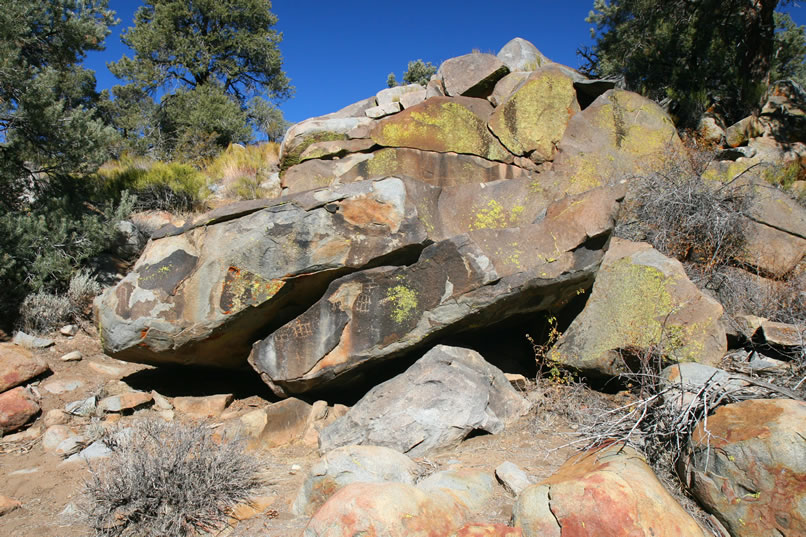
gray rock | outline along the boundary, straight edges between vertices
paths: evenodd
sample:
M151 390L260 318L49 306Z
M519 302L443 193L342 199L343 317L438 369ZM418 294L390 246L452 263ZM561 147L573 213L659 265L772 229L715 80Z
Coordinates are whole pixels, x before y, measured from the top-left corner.
M406 94L423 92L424 88L418 84L411 84L409 85L397 86L379 91L376 95L378 106L382 106L394 103L399 103Z
M376 119L400 112L402 109L401 105L399 101L395 101L393 102L389 102L370 108L365 111L366 116L370 118Z
M107 446L107 445L100 441L95 441L85 448L78 452L66 458L64 462L68 463L75 462L85 462L101 458L105 458L110 456L112 452Z
M30 349L40 349L49 347L55 344L55 340L33 336L21 331L17 331L12 338L12 343Z
M533 71L551 62L548 58L543 55L532 43L522 38L516 37L507 43L497 54L497 58L508 67L511 72L520 71Z
M518 496L522 490L531 485L531 481L523 470L512 462L507 461L501 464L495 469L495 473L498 480L507 491L514 496Z
M82 360L83 356L81 352L77 350L75 350L60 356L60 360L64 362L78 361Z
M495 84L510 71L504 63L491 54L472 53L443 61L437 73L441 77L447 96L463 96L485 98L492 93Z
M432 449L456 445L475 429L497 434L509 423L528 411L530 404L512 388L501 371L489 364L475 351L439 345L435 347L402 374L373 388L344 416L320 432L320 450L326 452L337 447L353 444L365 444L389 447L412 456L418 456Z
M77 416L84 417L92 415L95 412L98 400L97 396L91 396L91 397L69 403L65 406L65 411L70 414Z
M368 446L346 446L335 449L325 454L309 471L292 507L292 512L297 515L311 515L336 491L349 483L360 482L396 482L414 484L418 466L408 457L388 447Z
M71 324L63 326L60 330L60 333L65 336L70 337L75 336L79 330L78 326Z

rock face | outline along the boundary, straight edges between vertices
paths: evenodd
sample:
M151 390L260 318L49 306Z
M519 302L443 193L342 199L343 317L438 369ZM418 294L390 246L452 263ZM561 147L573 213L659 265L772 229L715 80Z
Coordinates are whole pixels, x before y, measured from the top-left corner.
M706 537L693 518L682 508L666 490L640 455L632 449L618 444L572 457L549 479L523 490L513 509L514 526L522 528L524 537L567 537L590 536L635 537Z
M369 127L372 123L372 119L365 117L325 117L321 118L313 118L296 124L289 129L284 138L280 151L281 167L285 169L298 163L303 152L312 144L320 142L364 138L368 137Z
M449 484L449 486L429 486L424 482L416 487L402 483L353 483L336 492L310 520L303 533L303 537L353 537L359 535L381 535L391 537L414 537L449 536L459 529L490 496L492 491L492 480L480 472L467 472L462 474L455 473L449 481L436 474L439 485Z
M191 227L183 232L152 240L130 274L96 301L101 337L106 353L121 359L156 364L169 362L227 367L243 365L252 343L267 332L267 324L294 316L294 301L304 300L305 294L321 292L327 282L344 273L395 256L406 258L408 249L419 250L427 234L402 180L390 178L375 182L364 182L272 203L268 207L229 219L214 220L204 227Z
M49 369L46 363L40 359L36 358L28 349L9 343L0 343L0 393L8 390L42 374Z
M512 162L512 156L487 129L487 121L492 111L492 106L486 100L457 97L434 97L393 116L382 120L373 127L371 137L378 145L390 147L405 147L430 151L472 154L491 160L506 162Z
M725 525L732 536L739 537L758 537L770 535L806 535L806 451L803 446L806 435L806 402L783 400L749 400L720 407L708 420L707 425L700 423L691 438L692 452L688 466L683 471L696 498Z
M357 446L353 445L335 449L325 454L311 469L292 507L292 512L298 515L311 515L331 496L338 490L351 483L376 483L395 482L414 485L418 466L410 458L392 449L378 446Z
M500 60L491 54L473 53L445 60L440 66L437 75L442 80L447 96L462 96L486 98L492 91L497 81L509 72L509 68Z
M593 374L615 375L624 370L621 352L627 357L644 352L653 346L662 345L662 351L673 359L714 364L721 359L726 349L726 335L720 323L722 308L719 303L703 294L688 279L680 262L664 256L647 244L613 239L596 278L590 298L583 311L572 323L549 354L551 359Z
M518 313L543 310L562 304L589 286L602 254L601 249L610 233L621 194L618 189L599 189L575 198L566 198L550 206L540 222L510 229L490 218L486 225L426 247L415 264L403 267L382 267L357 273L334 281L323 297L307 311L254 346L250 361L277 394L298 393L322 386L369 363L392 358L422 346L438 336L505 318Z
M325 452L336 447L354 444L383 445L415 457L432 449L455 445L474 430L481 430L493 433L500 432L508 422L518 418L528 410L530 404L512 388L502 372L489 364L475 351L439 345L431 350L404 373L372 389L344 416L320 432L320 449Z
M489 128L511 153L521 156L530 156L535 163L551 160L571 118L580 110L572 80L562 72L549 66L536 71L506 100L496 108L489 120Z

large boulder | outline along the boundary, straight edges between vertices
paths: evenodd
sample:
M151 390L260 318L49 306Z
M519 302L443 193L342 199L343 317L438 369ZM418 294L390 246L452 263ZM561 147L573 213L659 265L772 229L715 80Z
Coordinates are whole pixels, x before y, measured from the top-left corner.
M633 537L706 537L695 520L670 495L638 452L621 444L611 444L610 446L579 454L566 461L555 474L540 483L526 488L519 496L513 509L514 526L522 528L524 537L571 537L584 536Z
M427 345L437 337L499 321L513 315L558 307L589 287L602 256L602 249L611 231L622 190L609 188L596 190L576 197L569 197L552 204L537 223L526 222L518 227L506 227L506 220L499 225L494 213L487 213L480 228L439 241L423 250L417 262L407 266L378 268L359 272L334 281L322 298L307 311L254 346L250 361L277 394L300 393L319 387L341 383L367 365L396 357Z
M418 465L405 455L387 447L353 445L337 448L327 453L312 466L292 506L292 511L298 515L311 515L338 490L351 483L376 483L397 482L413 485L418 472Z
M571 118L580 111L572 79L560 71L549 66L536 71L504 102L495 109L489 120L489 128L511 153L521 156L530 156L533 161L540 162L551 160Z
M727 343L726 335L720 321L723 311L719 303L704 294L689 280L681 263L663 255L648 244L613 239L596 278L591 295L583 311L573 322L549 353L550 359L595 375L615 375L625 370L625 360L655 348L673 360L715 364L723 357Z
M546 57L530 42L517 36L510 41L498 52L497 57L511 72L522 71L534 71L552 62Z
M401 483L353 483L336 492L313 516L303 532L303 537L354 537L360 535L375 535L389 537L449 537L469 520L492 495L493 485L491 478L479 472L469 471L447 471L431 476L417 486Z
M0 393L1 393L26 382L44 373L49 370L48 365L42 360L34 356L31 351L23 347L9 343L0 343Z
M422 248L428 236L404 180L389 178L377 181L368 181L277 200L252 202L203 217L179 229L169 229L156 233L133 269L116 287L108 289L96 302L99 330L105 352L120 359L154 364L173 363L228 367L243 366L252 344L308 307L337 276L376 263L412 260Z
M501 432L507 423L517 419L529 409L529 403L513 389L502 372L488 363L475 351L439 345L435 347L402 374L373 388L344 416L320 432L320 450L327 451L336 447L354 444L365 444L385 446L413 456L419 456L433 449L454 446L474 430L496 433Z
M806 434L806 402L786 399L771 400L759 399L722 406L704 422L698 425L691 437L691 457L681 463L681 469L696 499L720 520L734 537L759 537L772 535L793 536L806 534L806 450L803 445Z
M552 174L546 174L541 183L556 182L570 193L578 193L595 187L663 169L683 147L672 121L662 108L652 101L632 92L615 89L607 91L581 112L572 117L558 146L558 152L553 163Z
M440 66L436 75L442 80L447 96L462 96L486 98L492 91L497 81L509 72L508 67L500 60L491 54L477 53L471 53L444 61Z
M463 153L503 162L512 162L513 157L489 131L487 127L487 121L493 109L491 104L486 100L461 97L433 97L424 102L378 122L371 131L371 137L377 144L388 147L406 147L430 151Z

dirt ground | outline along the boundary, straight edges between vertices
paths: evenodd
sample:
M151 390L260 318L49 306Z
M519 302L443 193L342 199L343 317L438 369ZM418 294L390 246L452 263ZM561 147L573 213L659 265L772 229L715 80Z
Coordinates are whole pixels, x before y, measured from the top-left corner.
M73 338L55 335L56 346L36 352L50 364L52 373L33 384L41 396L42 415L29 428L30 440L12 442L0 438L0 493L20 501L22 506L0 518L0 535L20 537L75 537L91 535L90 529L77 521L74 512L91 469L86 461L69 463L43 449L41 436L45 429L42 416L49 410L64 407L67 403L95 395L104 396L129 387L141 390L155 390L166 396L235 393L235 399L229 409L244 409L265 404L270 395L260 381L246 372L229 377L222 375L188 377L171 370L165 371L115 360L102 353L92 328L88 327ZM537 420L531 413L499 435L477 435L469 438L456 448L416 460L434 471L456 467L479 469L491 473L502 462L509 461L519 465L535 483L551 475L575 450L568 446L575 425L561 414L549 420ZM319 457L315 446L297 443L277 448L255 451L263 466L266 483L262 496L268 497L262 505L262 512L222 531L223 535L246 536L287 537L300 534L308 520L291 514L290 506L309 469ZM514 500L502 487L498 487L493 500L477 517L477 522L508 523ZM56 396L42 387L54 379L82 381L83 386ZM69 425L79 431L91 426L96 418L73 418ZM75 362L62 362L59 357L72 350L81 350L83 360ZM119 418L122 423L154 410L142 410L132 415ZM539 397L537 390L527 388L526 396ZM108 417L101 424L112 422Z

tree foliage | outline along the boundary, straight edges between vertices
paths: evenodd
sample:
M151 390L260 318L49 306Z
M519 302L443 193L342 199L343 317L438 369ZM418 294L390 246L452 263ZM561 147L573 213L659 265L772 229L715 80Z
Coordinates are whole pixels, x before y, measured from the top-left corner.
M101 50L110 25L116 21L105 0L5 0L0 11L0 188L0 208L15 209L21 202L23 193L33 197L46 184L45 175L51 178L93 170L106 156L105 145L114 132L106 127L94 109L97 98L94 73L79 66L87 51Z
M188 148L199 143L211 147L223 147L232 142L245 142L251 139L252 127L266 126L255 119L268 117L266 109L290 96L291 88L282 67L282 59L278 47L283 35L272 29L278 18L270 11L271 3L264 0L145 0L144 5L136 12L134 25L123 34L122 41L134 51L132 59L126 56L108 66L114 75L129 82L125 89L113 88L115 98L110 115L123 135L144 137L159 156L175 156L175 152L186 153ZM147 118L137 114L137 106L157 97L162 92L161 98ZM260 109L258 114L249 114L249 103Z
M659 101L667 100L683 123L695 121L706 108L715 104L730 122L739 119L758 106L758 101L768 83L773 64L775 37L774 11L779 0L670 0L662 2L651 0L595 0L593 8L586 20L595 26L591 31L596 43L592 49L579 51L587 63L582 69L595 76L623 77L627 87Z
M437 67L430 62L425 62L421 59L409 61L407 69L403 75L403 82L406 84L418 84L426 86L432 75L436 73ZM389 73L387 80L387 86L391 88L399 85L394 73Z
M776 29L772 61L771 80L792 79L806 87L806 27L796 25L789 15L785 13L775 12L775 19Z

